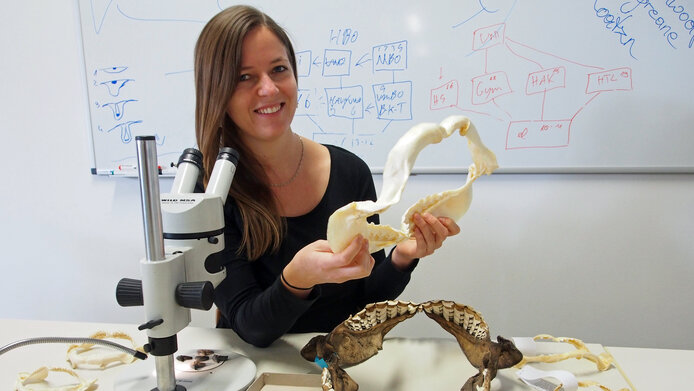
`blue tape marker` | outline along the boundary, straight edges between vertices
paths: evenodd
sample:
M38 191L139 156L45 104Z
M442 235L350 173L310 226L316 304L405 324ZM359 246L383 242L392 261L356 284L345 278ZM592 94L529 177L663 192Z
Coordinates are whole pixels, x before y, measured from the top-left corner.
M328 366L325 360L324 359L317 356L316 356L314 360L314 361L319 367L323 368L327 368Z

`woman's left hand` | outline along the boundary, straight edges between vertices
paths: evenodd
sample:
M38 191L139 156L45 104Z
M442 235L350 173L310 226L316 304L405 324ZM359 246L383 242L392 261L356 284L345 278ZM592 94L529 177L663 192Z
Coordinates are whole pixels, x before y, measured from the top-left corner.
M398 244L392 254L392 261L396 266L402 270L407 269L414 259L421 258L434 253L434 251L441 247L446 238L458 234L460 229L456 222L449 218L445 217L436 217L428 213L420 214L415 212L413 219L415 224L414 237Z

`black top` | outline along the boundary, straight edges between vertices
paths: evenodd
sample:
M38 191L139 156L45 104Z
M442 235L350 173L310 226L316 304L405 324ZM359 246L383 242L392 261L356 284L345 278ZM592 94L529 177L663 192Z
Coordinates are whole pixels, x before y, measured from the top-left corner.
M250 261L243 255L235 255L241 240L242 221L233 199L229 198L225 205L225 249L223 255L226 262L227 276L215 290L215 302L222 315L217 327L231 328L246 342L262 347L267 346L287 332L327 332L371 302L393 299L401 293L409 281L411 272L417 262L405 273L395 268L383 250L374 253L375 265L370 277L338 284L322 284L315 287L307 299L297 298L281 284L279 274L300 249L317 240L326 238L327 223L330 215L337 209L353 201L377 200L372 176L368 166L354 154L336 146L327 145L331 160L330 177L326 191L318 205L310 212L302 216L287 218L287 231L278 253L265 254L255 261ZM373 215L368 221L378 223L378 215Z

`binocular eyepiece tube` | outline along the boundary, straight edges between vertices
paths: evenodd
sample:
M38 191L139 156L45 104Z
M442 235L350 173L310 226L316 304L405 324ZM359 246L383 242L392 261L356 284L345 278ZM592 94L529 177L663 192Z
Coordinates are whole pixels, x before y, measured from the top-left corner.
M207 187L206 194L218 195L222 199L222 203L225 203L237 166L239 158L239 153L231 147L222 147L220 151L210 177Z
M177 171L171 190L171 194L179 194L192 193L193 191L200 172L203 167L203 157L201 152L194 148L186 148L183 152L178 161L177 167Z
M221 148L211 174L206 193L220 197L224 204L235 173L239 158L238 152L232 148L228 147ZM200 172L203 168L203 157L201 152L193 148L189 148L184 150L178 162L176 175L171 190L171 194L184 194L193 192Z

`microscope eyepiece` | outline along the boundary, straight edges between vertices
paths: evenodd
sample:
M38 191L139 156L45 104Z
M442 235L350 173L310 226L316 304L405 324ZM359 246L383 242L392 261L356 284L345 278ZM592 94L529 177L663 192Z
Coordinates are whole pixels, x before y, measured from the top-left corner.
M199 174L203 167L203 156L201 152L194 148L186 148L178 159L177 171L171 191L172 194L183 194L193 192Z
M234 164L235 167L238 163L238 161L240 156L238 152L234 149L230 147L222 147L217 157L217 160L223 159L228 160Z
M222 199L222 203L225 203L236 169L239 159L239 153L231 147L222 147L219 152L207 185L206 194L213 194L218 196Z
M183 163L190 163L195 165L200 170L202 170L203 161L203 157L202 153L198 150L194 148L186 148L183 152L179 158L178 165L180 165Z

